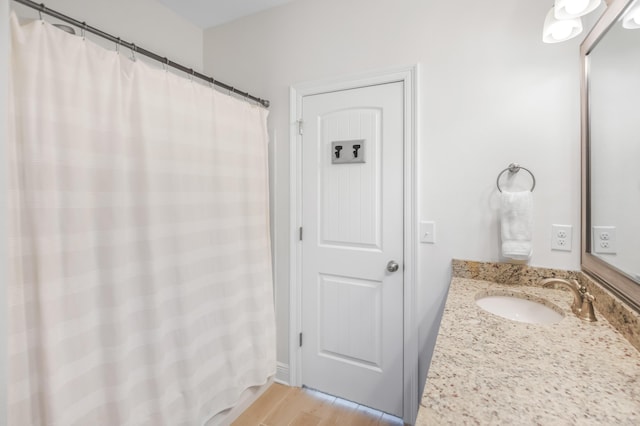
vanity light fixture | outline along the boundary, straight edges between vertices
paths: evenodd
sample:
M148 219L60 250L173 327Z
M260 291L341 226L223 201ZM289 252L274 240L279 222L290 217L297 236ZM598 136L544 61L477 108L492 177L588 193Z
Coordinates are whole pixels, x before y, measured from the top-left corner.
M625 13L622 24L623 28L630 29L640 29L640 3L637 3Z
M555 15L555 8L552 7L549 11L545 19L543 29L543 43L556 43L565 41L577 36L582 32L583 27L581 18L563 19L557 19Z
M577 18L585 15L593 11L601 4L601 0L555 0L554 12L555 18L561 20Z

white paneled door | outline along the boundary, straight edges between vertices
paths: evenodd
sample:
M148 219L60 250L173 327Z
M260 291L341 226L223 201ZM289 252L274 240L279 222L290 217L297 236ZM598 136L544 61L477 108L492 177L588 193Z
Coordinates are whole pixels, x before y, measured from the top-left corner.
M302 382L306 386L402 417L403 408L403 121L404 90L402 81L303 97L302 105L304 129L302 140Z

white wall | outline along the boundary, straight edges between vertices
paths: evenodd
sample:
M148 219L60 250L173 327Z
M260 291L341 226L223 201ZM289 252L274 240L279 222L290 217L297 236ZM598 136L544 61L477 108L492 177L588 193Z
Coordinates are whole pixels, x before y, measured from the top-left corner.
M203 38L202 30L155 0L46 0L45 5L50 8L132 43L186 66L195 70L202 70ZM11 6L19 16L34 19L38 19L38 12L17 3L11 2ZM93 36L87 36L92 40L103 44L101 40ZM44 16L46 21L55 22L53 18Z
M437 330L437 318L449 280L451 257L499 262L498 196L495 186L496 175L513 160L531 169L536 175L534 253L531 265L572 269L579 269L579 40L547 46L541 42L542 23L551 3L534 0L457 1L409 0L298 0L293 3L204 31L205 71L221 79L272 101L270 117L272 184L279 362L288 364L289 206L289 88L292 84L417 63L421 65L419 104L419 218L437 222L437 244L419 246L419 269L420 342L423 352L420 367L421 380L425 377L433 341ZM553 223L574 225L573 253L550 251L550 228Z
M7 207L6 202L8 197L6 187L6 163L7 115L7 95L8 81L7 81L9 37L7 21L9 9L8 0L0 0L0 22L4 23L0 27L0 302L0 323L0 426L5 426L7 421L7 336L7 309L6 298L8 280L7 265Z

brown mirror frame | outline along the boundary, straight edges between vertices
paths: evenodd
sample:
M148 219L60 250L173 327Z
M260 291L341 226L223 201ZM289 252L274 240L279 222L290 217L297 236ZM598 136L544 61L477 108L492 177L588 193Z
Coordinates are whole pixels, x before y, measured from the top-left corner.
M590 209L591 203L590 180L590 129L589 124L590 114L589 105L590 105L588 80L589 76L589 55L611 27L618 21L621 15L634 0L612 0L607 9L580 46L580 53L582 69L581 76L581 204L581 266L583 271L594 278L613 293L640 313L640 285L614 267L590 253L591 241L591 214Z

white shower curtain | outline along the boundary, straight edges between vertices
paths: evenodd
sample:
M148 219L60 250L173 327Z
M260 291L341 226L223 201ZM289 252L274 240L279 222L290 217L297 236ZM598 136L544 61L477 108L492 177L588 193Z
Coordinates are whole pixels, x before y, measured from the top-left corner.
M218 412L234 404L244 388L263 383L275 372L275 339L268 214L266 110L130 58L127 51L109 51L39 20L22 26L12 16L12 92L10 150L11 261L13 268L9 291L9 424L15 426L68 425L202 425Z

